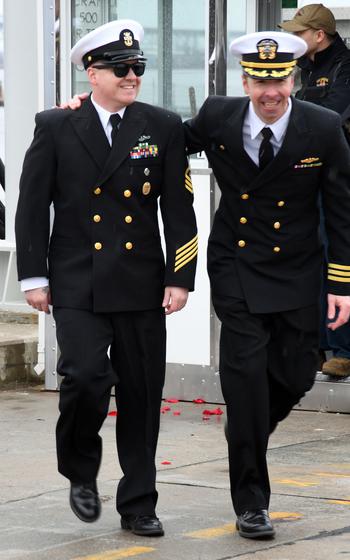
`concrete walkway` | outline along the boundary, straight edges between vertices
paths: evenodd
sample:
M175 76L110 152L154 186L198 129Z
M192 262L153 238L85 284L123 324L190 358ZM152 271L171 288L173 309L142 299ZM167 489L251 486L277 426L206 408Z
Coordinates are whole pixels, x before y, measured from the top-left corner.
M161 432L157 459L159 500L158 513L163 522L166 533L165 537L152 539L137 537L121 530L115 508L115 488L120 475L115 453L114 416L108 416L103 427L104 453L99 479L99 487L103 503L103 512L99 521L91 525L80 522L71 511L68 504L68 482L56 472L54 430L57 417L57 393L0 391L0 560L115 560L122 558L153 560L227 560L235 558L254 560L350 560L350 415L294 411L272 437L269 453L269 460L272 489L271 511L277 534L274 541L254 541L243 539L235 532L234 519L228 487L227 451L223 432L224 416L210 416L210 420L203 420L202 410L218 405L197 405L190 403L169 404L171 410L162 414Z

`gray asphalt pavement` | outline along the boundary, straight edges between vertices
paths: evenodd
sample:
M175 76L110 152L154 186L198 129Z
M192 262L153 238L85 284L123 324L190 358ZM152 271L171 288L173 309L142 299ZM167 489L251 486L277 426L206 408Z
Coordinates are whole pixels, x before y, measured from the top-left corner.
M56 472L54 429L57 416L58 394L36 390L29 391L1 391L0 399L0 560L115 560L122 558L153 560L227 560L238 558L253 560L309 560L350 559L350 415L296 411L281 425L271 439L268 456L272 488L271 513L276 529L276 538L271 541L254 541L241 538L236 532L229 492L226 443L223 432L224 415L213 415L203 421L203 409L216 409L218 405L185 403L163 403L171 408L161 416L161 431L157 458L159 501L158 512L167 534L161 538L140 538L121 530L115 507L115 488L121 474L115 452L115 416L108 416L103 426L104 454L98 483L103 503L102 517L94 524L84 524L75 517L68 505L68 482ZM116 410L112 399L111 411Z

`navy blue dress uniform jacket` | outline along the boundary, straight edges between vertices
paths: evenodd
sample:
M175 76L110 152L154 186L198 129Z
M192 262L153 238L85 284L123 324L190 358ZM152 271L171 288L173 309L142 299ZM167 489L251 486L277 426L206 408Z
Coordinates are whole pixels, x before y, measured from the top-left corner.
M136 101L126 109L117 137L116 145L111 148L94 107L89 98L78 111L56 110L45 111L36 115L36 127L32 144L26 154L20 184L20 193L16 218L17 257L19 279L41 276L49 276L53 306L87 309L97 312L113 312L152 309L161 305L165 285L193 289L198 242L193 204L193 190L184 145L184 133L180 118L171 112ZM166 244L166 265L163 256L157 214L159 200ZM50 203L54 205L53 229L50 236Z
M213 291L219 294L244 298L252 313L272 313L304 307L318 302L323 254L318 233L319 220L318 197L321 191L324 206L329 243L328 290L334 294L350 294L350 153L341 128L340 117L332 111L302 101L292 100L292 110L286 134L281 148L271 163L261 172L244 150L242 134L243 122L249 99L214 96L208 98L195 118L185 124L189 152L205 151L221 191L221 200L215 216L208 249L208 268Z

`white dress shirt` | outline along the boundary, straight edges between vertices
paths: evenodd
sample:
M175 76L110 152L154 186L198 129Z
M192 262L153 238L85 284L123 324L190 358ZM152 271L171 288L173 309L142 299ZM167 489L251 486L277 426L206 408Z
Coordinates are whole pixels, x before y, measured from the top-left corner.
M93 95L91 95L91 101L95 108L97 112L101 122L101 124L106 135L110 145L112 145L111 132L112 134L112 126L110 122L110 116L116 113L112 113L108 111L102 107L93 99ZM21 280L21 291L27 291L33 289L44 287L48 286L49 283L47 277L32 277ZM126 106L117 112L122 119L126 108Z
M257 166L259 165L259 150L263 135L261 134L261 130L266 127L270 128L273 134L270 139L275 157L281 147L286 133L292 106L291 100L289 97L287 110L278 120L271 124L263 122L257 115L254 110L251 100L244 119L242 135L243 133L243 143L245 151Z

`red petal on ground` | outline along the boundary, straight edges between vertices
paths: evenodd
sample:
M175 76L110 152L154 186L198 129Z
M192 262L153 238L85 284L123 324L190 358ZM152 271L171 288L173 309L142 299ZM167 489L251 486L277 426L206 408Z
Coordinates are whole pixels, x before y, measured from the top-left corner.
M179 399L175 398L168 398L164 399L165 402L172 403L178 403L179 401Z
M181 411L174 411L173 414L174 416L178 416L181 415Z
M203 416L218 415L222 415L223 413L223 411L218 407L219 408L208 410L210 409L206 409L202 412Z
M198 404L204 404L206 401L203 399L201 398L197 398L193 400L193 403Z
M117 411L112 411L108 413L108 416L116 416L118 415Z
M221 407L219 407L213 410L213 414L217 415L221 415L225 413L219 408Z
M162 414L163 414L171 410L171 407L167 406L165 406L160 409L160 410Z
M202 420L210 420L210 417L208 416L204 416L203 415Z
M171 462L166 460L165 460L160 463L163 465L171 465Z

